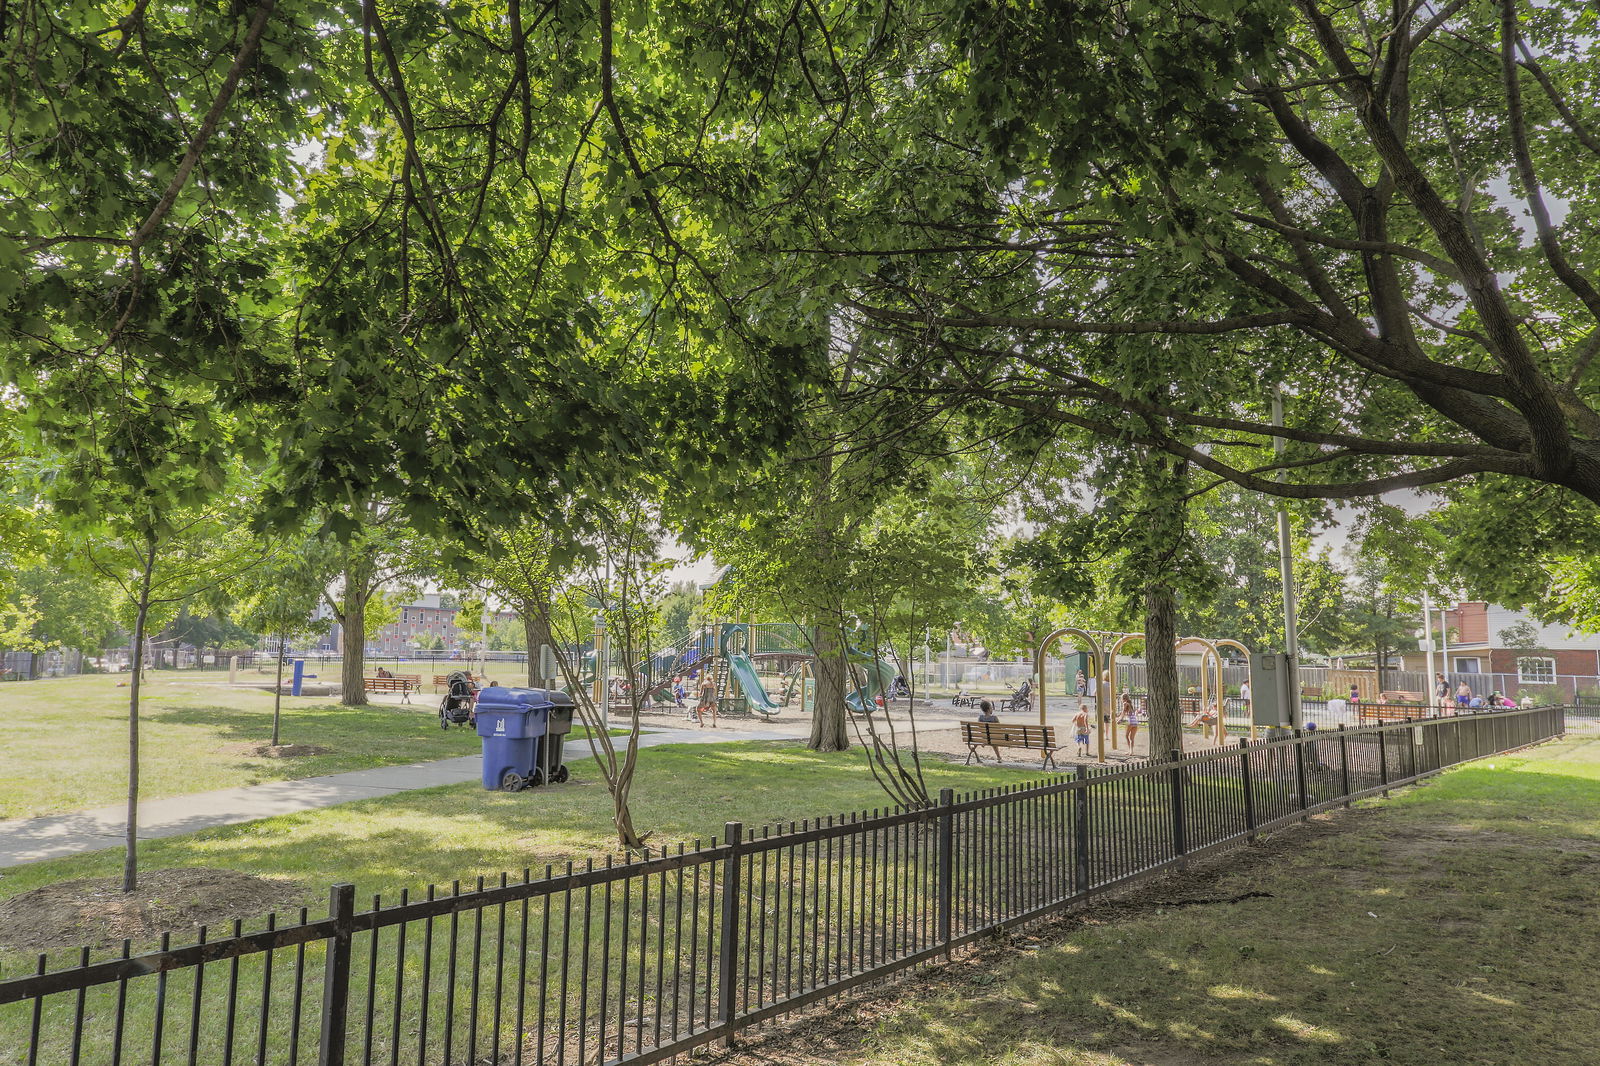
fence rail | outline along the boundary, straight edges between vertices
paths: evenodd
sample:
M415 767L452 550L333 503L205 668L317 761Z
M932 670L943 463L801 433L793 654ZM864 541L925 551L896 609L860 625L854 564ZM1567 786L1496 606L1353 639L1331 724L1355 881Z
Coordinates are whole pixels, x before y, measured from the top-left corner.
M1413 781L1451 765L1550 739L1565 729L1562 708L1539 708L1307 734L1135 765L956 797L946 789L935 807L832 817L753 832L730 822L722 839L599 866L589 863L426 892L357 909L352 885L332 887L328 917L232 926L219 938L200 928L196 944L134 953L129 943L96 962L89 949L30 961L31 973L0 980L0 1050L4 1063L112 1063L527 1064L652 1063L716 1041L862 983L936 959L989 933L1083 903L1095 895L1336 805Z

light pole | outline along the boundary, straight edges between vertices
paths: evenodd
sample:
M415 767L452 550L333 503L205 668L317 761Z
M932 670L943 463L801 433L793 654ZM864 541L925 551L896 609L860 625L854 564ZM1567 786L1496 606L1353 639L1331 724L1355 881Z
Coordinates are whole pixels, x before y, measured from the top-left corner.
M609 730L609 650L607 646L607 625L603 612L597 612L595 623L595 671L594 678L596 701L603 729Z
M1435 644L1432 620L1433 610L1429 594L1424 592L1422 597L1423 631L1423 649L1425 653L1426 673L1426 683L1425 694L1437 701L1437 695L1434 691L1435 685Z
M1298 629L1294 580L1292 566L1292 547L1287 503L1280 499L1277 519L1281 578L1284 603L1284 645L1290 676L1288 696L1289 725L1298 729L1302 721L1301 697L1298 661ZM1275 428L1283 426L1283 395L1281 383L1275 383L1272 398L1272 423ZM1275 435L1273 442L1275 455L1281 459L1285 450L1285 439ZM1284 471L1279 469L1274 478L1281 483L1284 479Z

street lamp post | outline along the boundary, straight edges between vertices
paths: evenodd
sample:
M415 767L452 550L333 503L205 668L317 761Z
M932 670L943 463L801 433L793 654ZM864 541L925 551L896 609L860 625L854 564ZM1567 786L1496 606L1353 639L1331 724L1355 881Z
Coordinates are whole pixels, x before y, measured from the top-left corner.
M595 671L594 678L596 702L603 729L609 730L609 649L607 645L607 625L603 613L597 613L595 624Z

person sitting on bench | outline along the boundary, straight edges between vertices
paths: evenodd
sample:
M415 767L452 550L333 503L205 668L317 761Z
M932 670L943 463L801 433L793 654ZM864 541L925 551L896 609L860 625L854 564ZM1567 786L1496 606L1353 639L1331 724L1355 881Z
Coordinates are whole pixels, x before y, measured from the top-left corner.
M992 702L986 699L980 702L977 721L984 723L996 723L1000 721L994 710ZM997 763L1001 758L997 747L992 747Z

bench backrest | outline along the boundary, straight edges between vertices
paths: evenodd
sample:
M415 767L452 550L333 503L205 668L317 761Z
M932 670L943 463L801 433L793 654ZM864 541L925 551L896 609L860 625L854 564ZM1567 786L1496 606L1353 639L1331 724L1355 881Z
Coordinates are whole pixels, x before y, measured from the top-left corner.
M1006 723L962 722L964 739L969 744L1034 748L1055 748L1055 727L1048 726Z
M376 689L389 689L405 687L415 687L420 685L420 677L405 675L400 675L393 677L365 677L364 682L366 687Z
M1368 704L1361 704L1357 716L1363 719L1392 720L1396 721L1428 718L1431 712L1427 707L1419 705L1413 706L1392 706Z
M1424 693L1420 692L1393 690L1380 692L1379 697L1379 703L1425 703Z

